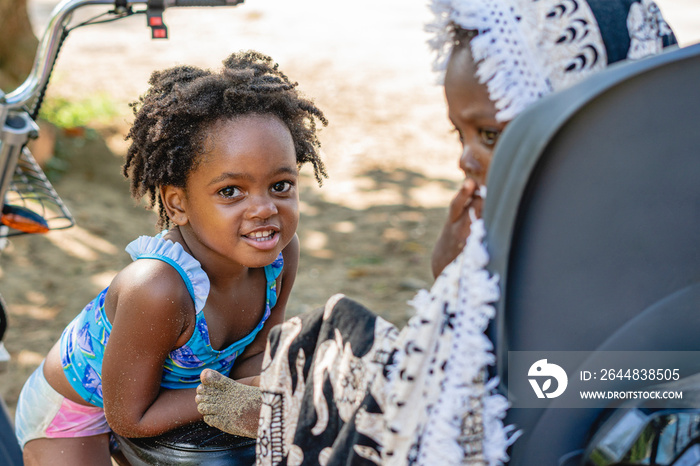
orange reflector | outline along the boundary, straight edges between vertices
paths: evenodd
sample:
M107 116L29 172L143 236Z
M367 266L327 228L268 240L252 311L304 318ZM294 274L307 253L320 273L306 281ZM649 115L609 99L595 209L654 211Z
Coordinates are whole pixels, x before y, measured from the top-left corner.
M25 233L45 233L50 230L46 220L38 214L28 209L19 206L9 205L4 205L2 211L2 215L0 218L1 223L9 227Z

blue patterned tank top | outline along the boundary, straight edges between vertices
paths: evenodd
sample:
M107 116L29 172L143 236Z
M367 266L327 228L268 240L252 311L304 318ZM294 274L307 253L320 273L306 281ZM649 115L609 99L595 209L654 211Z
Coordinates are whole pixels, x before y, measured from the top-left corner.
M176 269L182 278L195 304L196 320L194 331L187 343L171 352L165 360L161 387L175 389L196 387L199 383L199 374L207 367L228 375L237 357L255 338L262 328L277 300L276 280L283 268L282 254L271 264L264 267L266 279L266 305L262 319L251 333L221 351L211 348L207 324L202 311L209 293L210 285L208 277L197 260L186 252L179 243L161 239L164 232L154 237L142 236L130 243L126 250L134 260L147 258L164 261ZM103 355L112 327L106 316L104 306L107 288L98 294L66 328L61 337L61 359L64 372L71 385L83 399L96 406L103 407L102 386L101 380Z

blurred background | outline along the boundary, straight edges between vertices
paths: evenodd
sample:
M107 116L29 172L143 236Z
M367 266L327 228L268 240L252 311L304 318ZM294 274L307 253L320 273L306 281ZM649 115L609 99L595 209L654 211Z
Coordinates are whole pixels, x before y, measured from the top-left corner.
M47 96L41 137L33 149L78 222L76 228L14 239L0 257L0 289L8 304L11 325L5 343L13 358L10 369L0 380L0 391L12 409L25 378L35 369L67 323L93 298L130 259L123 249L136 236L155 233L155 216L132 201L120 170L126 148L124 137L132 120L128 104L146 90L150 72L182 63L216 69L229 53L253 48L273 57L292 80L325 112L331 124L320 132L329 177L320 188L307 167L303 172L300 236L303 251L297 281L288 305L288 317L321 306L331 295L342 291L400 326L408 319L408 299L431 283L429 256L445 216L445 209L461 178L456 161L461 150L448 122L442 89L436 84L423 25L431 18L426 3L397 0L338 2L319 0L251 0L232 8L170 9L163 15L171 38L153 41L142 14L113 23L84 27L72 32L61 51ZM683 46L700 42L700 0L656 0ZM34 34L41 37L55 0L30 0L28 6Z

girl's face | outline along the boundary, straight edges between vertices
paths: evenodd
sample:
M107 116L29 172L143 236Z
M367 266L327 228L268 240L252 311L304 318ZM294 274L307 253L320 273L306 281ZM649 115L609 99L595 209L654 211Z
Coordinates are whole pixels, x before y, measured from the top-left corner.
M476 68L468 42L455 46L448 63L445 78L445 92L448 108L449 117L457 132L463 148L459 163L467 178L473 178L479 186L485 185L486 177L495 145L506 124L496 119L496 109L489 97L486 85L479 83L476 77Z
M297 184L298 174L294 144L289 129L282 121L272 115L247 115L235 119L218 122L211 127L207 150L187 179L184 200L186 219L185 226L176 221L181 227L193 233L200 253L213 253L248 267L260 267L270 264L295 235L299 220Z

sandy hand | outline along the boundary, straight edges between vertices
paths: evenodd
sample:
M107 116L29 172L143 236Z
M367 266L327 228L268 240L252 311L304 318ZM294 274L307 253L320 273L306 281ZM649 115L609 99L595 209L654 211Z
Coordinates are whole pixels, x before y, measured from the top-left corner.
M197 388L197 394L195 400L198 405L198 410L204 417L204 421L208 424L230 434L253 438L257 436L258 423L261 404L261 393L259 388L237 382L215 371L207 369L202 372L200 377L201 383Z

